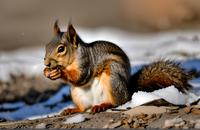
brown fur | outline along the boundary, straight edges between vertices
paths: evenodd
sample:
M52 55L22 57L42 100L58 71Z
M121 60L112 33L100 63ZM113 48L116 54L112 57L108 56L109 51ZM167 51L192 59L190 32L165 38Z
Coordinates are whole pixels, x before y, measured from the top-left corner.
M102 73L101 77L100 78L100 87L101 85L103 89L106 94L107 100L106 99L105 103L110 103L114 106L116 103L115 102L117 101L115 101L113 96L111 82L110 75L106 74L107 73Z
M104 93L105 92L107 96L106 96L107 98L102 105L97 105L93 106L92 113L97 112L103 111L111 107L111 106L115 106L116 104L114 100L113 94L112 93L112 89L110 75L111 74L109 64L106 64L106 66L102 68L101 67L101 71L98 72L98 78L100 81L100 86L104 87L103 88ZM79 110L80 108L80 111L85 111L87 109L84 105L80 100L79 96L78 95L79 93L76 88L73 88L71 92L72 99L73 101L76 105ZM110 61L106 63L111 63L111 61ZM70 67L67 68L70 70L69 68L72 68ZM68 110L69 109L65 110L68 111ZM100 68L98 69L100 70Z
M102 85L103 89L107 96L106 96L107 98L102 105L98 105L92 106L94 107L94 111L93 109L92 112L105 110L111 107L111 106L115 106L115 103L114 98L112 93L112 89L110 77L110 69L108 64L106 64L106 65L103 69L102 67L100 72L98 72L99 74L100 85L101 87ZM81 111L83 111L88 108L86 108L83 106L85 105L80 102L80 98L76 95L78 95L78 91L76 91L76 88L74 88L71 93L72 99L73 101ZM99 106L99 108L97 107Z
M145 66L134 75L131 78L131 84L136 84L137 86L137 90L148 91L153 91L157 89L164 88L173 85L178 89L183 92L184 92L187 90L191 89L191 85L188 82L188 80L192 79L193 77L189 71L187 71L180 67L180 65L176 63L174 63L170 61L164 61L160 60L162 61L155 62Z
M73 61L75 62L71 62L73 63L69 65L64 69L62 71L62 77L60 78L64 78L63 79L72 83L75 83L79 78L81 72L80 71L78 67L78 65L77 61Z
M54 25L54 35L56 35L60 33L60 29L58 25L58 21L56 21Z
M109 66L112 61L111 60L107 60L102 63L104 64L99 64L95 71L94 72L94 76L96 77L100 77L101 76L103 72L109 75L110 75L111 71L110 73L110 67Z

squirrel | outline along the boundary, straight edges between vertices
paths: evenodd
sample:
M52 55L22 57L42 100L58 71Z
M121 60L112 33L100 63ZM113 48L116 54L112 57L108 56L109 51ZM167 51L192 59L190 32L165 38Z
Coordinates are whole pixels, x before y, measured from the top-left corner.
M192 88L192 86L188 84L188 80L192 79L195 75L191 71L187 71L181 68L179 64L169 61L161 60L142 67L135 75L131 75L131 67L129 59L125 52L121 48L115 44L107 41L95 41L91 43L85 43L80 37L71 23L68 24L68 28L66 32L61 31L58 25L58 20L54 24L54 36L52 40L47 44L45 48L46 52L44 60L45 67L43 72L46 77L52 80L61 79L65 81L70 85L71 97L76 107L72 108L64 109L61 113L61 115L66 115L76 113L84 112L89 109L94 113L104 111L110 108L116 107L125 103L130 100L132 95L134 91L138 91L140 90L149 92L158 89L167 87L173 85L179 90L183 93Z

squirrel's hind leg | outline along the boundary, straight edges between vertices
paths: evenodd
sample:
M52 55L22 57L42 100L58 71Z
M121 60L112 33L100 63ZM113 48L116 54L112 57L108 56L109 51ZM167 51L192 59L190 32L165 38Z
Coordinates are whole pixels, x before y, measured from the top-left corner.
M125 64L122 64L118 62L113 61L110 67L111 67L111 80L112 90L113 96L116 102L116 106L117 106L121 105L125 103L131 99L131 94L132 94L130 90L131 90L130 85L129 87L130 70L129 66Z
M110 103L103 103L99 105L94 105L91 109L91 113L96 113L107 110L108 109L113 107L114 106Z
M112 89L111 75L110 71L111 72L110 68L106 67L105 66L104 70L98 78L99 78L99 85L94 88L95 91L93 91L94 99L94 104L91 108L91 113L96 113L104 111L115 106L115 100L113 96Z
M91 112L94 113L104 111L110 108L115 107L119 105L123 104L129 100L130 98L130 94L128 91L128 80L130 75L129 72L129 68L122 64L117 61L112 61L112 59L106 67L105 65L102 73L100 76L100 86L101 86L105 97L106 97L102 103L98 105L94 105L91 109Z

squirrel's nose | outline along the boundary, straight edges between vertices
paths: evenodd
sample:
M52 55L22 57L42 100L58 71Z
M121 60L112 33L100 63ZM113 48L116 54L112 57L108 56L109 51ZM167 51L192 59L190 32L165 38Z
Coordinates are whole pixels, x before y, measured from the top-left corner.
M48 67L52 66L51 65L50 61L48 64L45 65Z
M46 58L44 58L44 65L48 67L52 66L51 65L51 62Z
M58 66L57 61L53 59L47 59L43 62L45 62L45 66L46 66L50 68L54 68Z

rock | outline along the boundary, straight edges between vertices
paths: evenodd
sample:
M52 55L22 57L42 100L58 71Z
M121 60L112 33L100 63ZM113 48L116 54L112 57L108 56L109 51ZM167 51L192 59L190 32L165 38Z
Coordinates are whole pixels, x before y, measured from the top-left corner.
M53 124L49 123L47 124L46 124L45 128L46 126L46 129L52 128Z
M169 128L174 127L174 126L179 128L180 126L181 123L182 125L183 119L181 118L175 118L173 119L165 120L163 128Z
M200 108L193 108L191 111L192 114L200 115Z
M196 106L189 106L185 108L184 107L184 112L188 114L189 113L196 114L200 115L200 109L199 105L194 105Z
M138 122L134 122L133 127L134 128L139 128L140 126Z
M45 129L46 128L46 124L44 123L39 123L41 124L37 124L35 127L35 129Z
M186 114L187 112L187 114L191 112L191 107L187 106L189 107L186 107L183 109Z
M137 115L142 113L145 114L161 114L166 112L170 110L177 109L177 107L167 107L163 106L159 107L155 106L140 106L136 107L122 113L132 116Z
M121 120L113 123L106 124L103 128L107 129L107 128L111 129L116 128L122 125L122 124Z
M86 120L86 116L85 118L84 114L77 114L77 115L67 118L66 119L63 123L64 124L68 124L77 123L84 122Z

